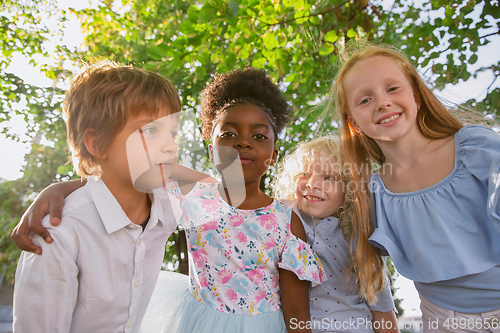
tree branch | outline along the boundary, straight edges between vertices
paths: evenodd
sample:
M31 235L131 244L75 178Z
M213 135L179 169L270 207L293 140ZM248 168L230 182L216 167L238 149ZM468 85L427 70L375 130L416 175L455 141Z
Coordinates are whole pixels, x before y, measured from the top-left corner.
M487 96L490 92L490 89L496 81L498 77L499 76L495 76L494 80L492 82L488 87L486 91L487 91Z
M485 38L487 37L496 35L500 33L500 29L499 31L492 33L479 37L481 40L481 38Z

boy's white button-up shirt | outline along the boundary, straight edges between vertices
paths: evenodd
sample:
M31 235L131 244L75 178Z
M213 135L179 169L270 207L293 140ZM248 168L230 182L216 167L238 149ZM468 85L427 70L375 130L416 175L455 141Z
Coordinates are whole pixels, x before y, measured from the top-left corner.
M89 180L87 184L67 197L60 226L56 227L51 226L46 216L43 221L44 226L48 228L54 240L53 244L46 244L38 234L33 239L35 243L42 247L42 255L23 252L19 261L15 278L14 301L14 332L23 332L137 332L147 307L163 261L166 240L177 226L168 199L156 200L151 194L152 206L149 221L143 233L142 227L131 222L102 180Z

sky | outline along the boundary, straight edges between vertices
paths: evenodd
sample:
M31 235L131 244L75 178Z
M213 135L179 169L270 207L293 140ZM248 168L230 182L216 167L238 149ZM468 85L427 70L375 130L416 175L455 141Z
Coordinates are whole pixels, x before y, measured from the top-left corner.
M0 179L13 180L23 176L20 170L24 162L24 155L29 152L30 143L15 142L0 134ZM455 86L448 86L444 91L437 93L440 98L456 103L460 103L472 98L480 99L484 98L487 89L493 78L489 72L479 75L477 79L470 79L466 82ZM40 86L52 86L52 81L47 78L36 68L29 64L27 59L20 56L15 56L8 70L21 77L27 83ZM402 307L405 311L405 315L420 315L418 296L412 282L401 276L395 279L395 285L398 289L396 296L403 299ZM497 62L500 49L500 39L497 35L489 45L481 49L478 62L471 69L480 67L485 64L489 65ZM63 43L70 47L78 47L83 41L76 19L69 19L68 27L63 37ZM26 124L21 116L15 116L7 123L1 125L10 127L24 140L28 139L23 136ZM89 6L89 1L75 0L58 1L56 10L61 10L70 7L78 9ZM500 85L498 81L496 86Z

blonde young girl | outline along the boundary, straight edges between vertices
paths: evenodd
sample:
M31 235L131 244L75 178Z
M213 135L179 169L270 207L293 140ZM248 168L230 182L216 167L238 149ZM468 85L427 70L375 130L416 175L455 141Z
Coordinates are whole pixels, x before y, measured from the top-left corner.
M400 52L385 47L369 46L350 57L340 71L333 88L333 94L342 122L343 153L353 179L358 185L353 195L357 203L355 213L359 218L363 238L371 235L370 242L380 248L385 255L390 255L400 274L414 281L420 296L425 332L436 329L445 332L457 331L498 332L498 318L500 314L500 164L500 136L492 130L481 126L465 126L448 111L429 89L409 62ZM380 166L379 172L371 175L369 167L371 160ZM370 196L370 176L373 202Z
M312 288L310 295L311 326L313 332L335 331L342 332L398 332L393 301L389 285L385 281L382 259L380 255L373 256L370 264L378 270L372 275L356 274L359 261L352 249L356 247L356 238L353 234L352 215L354 203L345 188L349 185L341 158L338 139L326 136L302 144L293 153L286 157L277 170L272 186L276 196L285 199L294 201L297 213L301 217L307 236L307 240L324 265L328 280ZM361 288L356 281L362 279L363 284Z

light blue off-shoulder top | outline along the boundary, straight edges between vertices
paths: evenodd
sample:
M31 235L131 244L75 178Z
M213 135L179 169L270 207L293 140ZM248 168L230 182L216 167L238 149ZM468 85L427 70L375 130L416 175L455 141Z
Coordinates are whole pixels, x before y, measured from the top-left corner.
M436 304L451 310L470 313L491 311L500 307L500 135L490 129L481 126L471 125L463 128L455 134L455 165L453 171L444 179L432 186L418 191L406 193L393 193L384 186L380 175L374 174L371 181L375 230L370 239L370 243L381 248L384 255L390 255L398 271L404 276L414 281L417 289L423 297Z

